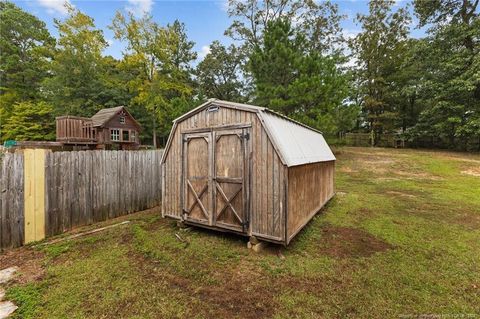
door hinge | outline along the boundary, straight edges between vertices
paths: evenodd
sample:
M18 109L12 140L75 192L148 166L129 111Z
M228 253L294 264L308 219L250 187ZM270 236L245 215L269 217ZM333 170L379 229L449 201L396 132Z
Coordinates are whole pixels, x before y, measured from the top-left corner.
M242 232L245 232L249 227L249 220L245 220L245 222L241 223L242 227Z

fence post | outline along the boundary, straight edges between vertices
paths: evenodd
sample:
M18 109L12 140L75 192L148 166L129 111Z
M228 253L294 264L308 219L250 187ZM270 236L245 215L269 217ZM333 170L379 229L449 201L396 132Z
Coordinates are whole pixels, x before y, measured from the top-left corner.
M25 236L24 240L25 244L35 241L41 240L45 238L45 159L47 150L43 149L26 149L24 152L24 202L24 222Z

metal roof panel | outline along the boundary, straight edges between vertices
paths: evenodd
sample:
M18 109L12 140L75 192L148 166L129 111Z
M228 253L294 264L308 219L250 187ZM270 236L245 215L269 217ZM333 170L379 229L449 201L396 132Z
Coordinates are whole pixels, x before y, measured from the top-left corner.
M268 129L271 133L273 141L284 159L288 167L293 166L311 163L337 160L325 140L322 134L305 126L271 112L262 111L260 113L263 120Z

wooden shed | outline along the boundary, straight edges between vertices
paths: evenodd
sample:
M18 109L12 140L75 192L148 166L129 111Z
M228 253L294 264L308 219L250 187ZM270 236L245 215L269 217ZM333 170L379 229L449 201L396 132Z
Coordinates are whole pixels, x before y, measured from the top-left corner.
M335 157L320 132L272 111L266 108L217 100L210 100L175 120L162 159L162 216L181 220L189 224L256 237L263 240L287 245L291 240L334 195L334 179Z

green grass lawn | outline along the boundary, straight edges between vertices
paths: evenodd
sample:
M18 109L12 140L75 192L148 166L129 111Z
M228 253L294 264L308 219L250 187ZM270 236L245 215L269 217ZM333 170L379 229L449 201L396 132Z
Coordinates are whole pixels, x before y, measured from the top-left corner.
M422 314L444 315L446 319L462 313L466 319L480 314L480 156L457 153L390 149L342 148L337 150L336 196L321 213L317 215L287 248L274 246L260 254L247 250L245 238L197 229L179 230L172 221L160 218L157 210L128 216L132 223L84 238L47 246L34 254L44 269L43 277L34 281L12 283L6 295L19 305L15 318L351 318L412 318ZM174 234L179 234L188 244L178 240Z

